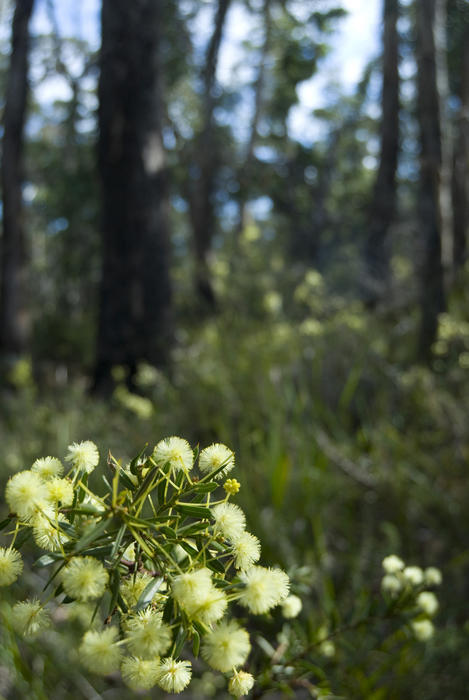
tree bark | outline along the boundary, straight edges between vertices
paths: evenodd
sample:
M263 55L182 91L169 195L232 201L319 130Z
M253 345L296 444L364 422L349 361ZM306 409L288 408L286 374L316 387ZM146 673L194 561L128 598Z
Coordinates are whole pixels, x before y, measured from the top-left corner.
M452 189L453 217L453 266L455 270L462 268L467 258L467 241L469 222L469 93L469 22L465 22L461 49L462 53L461 62L459 98L460 103L455 125L455 140L453 152Z
M226 17L232 0L218 0L213 32L207 48L204 68L202 76L203 88L203 101L202 108L203 120L202 127L197 139L195 149L194 178L189 184L189 199L196 263L196 287L199 298L207 308L215 307L215 297L210 279L208 258L215 231L215 222L214 199L219 163L219 157L217 145L213 132L213 114L216 102L213 94L219 53Z
M441 148L442 158L440 172L440 196L442 261L445 286L449 288L453 273L453 215L451 186L452 181L453 141L452 130L453 126L450 106L450 92L448 68L447 21L447 0L436 0L434 25L438 97L440 106L440 122L443 126L441 128Z
M366 248L366 262L368 274L368 285L367 295L369 303L373 305L385 294L389 285L390 265L390 253L388 243L388 232L395 216L397 191L396 178L399 148L399 47L397 25L399 13L399 0L384 0L383 9L383 54L382 65L383 75L381 104L382 110L380 136L380 152L379 165L370 210L370 218Z
M162 134L162 78L160 47L162 0L102 0L102 28L101 69L99 85L99 133L98 158L103 198L102 241L103 261L96 365L94 389L106 394L112 386L112 366L119 365L126 367L128 382L130 386L139 361L143 360L160 367L167 362L171 336L171 293L169 271L170 250L167 217L167 179Z
M436 0L416 0L416 38L418 70L417 78L418 96L417 106L420 136L419 224L423 241L423 262L421 274L421 322L419 344L419 353L422 360L429 361L431 354L431 347L436 337L438 328L438 315L446 309L442 259L442 224L440 204L441 171L442 163L442 145L439 98L437 83L437 72L435 38L435 20Z
M17 0L13 19L11 56L5 96L3 147L1 171L3 198L3 237L2 242L0 302L0 352L4 359L10 362L26 351L28 342L30 322L26 297L27 259L22 187L24 165L23 150L23 142L28 85L29 37L29 24L35 0Z
M258 68L257 75L254 87L254 107L249 131L249 135L243 162L239 170L238 178L240 187L239 208L239 215L236 230L236 239L238 239L246 224L247 208L246 206L248 195L247 191L250 173L254 160L254 155L258 132L259 125L264 109L266 73L266 68L272 37L272 19L270 9L270 0L264 0L262 8L262 12L264 23L264 37L261 50Z

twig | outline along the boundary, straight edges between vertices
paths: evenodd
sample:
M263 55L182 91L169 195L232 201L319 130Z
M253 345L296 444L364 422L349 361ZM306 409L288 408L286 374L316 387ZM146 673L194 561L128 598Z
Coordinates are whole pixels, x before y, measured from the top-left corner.
M370 475L360 471L354 463L337 450L323 431L318 430L316 434L316 442L328 459L338 467L348 476L367 488L374 489L377 487L377 480Z

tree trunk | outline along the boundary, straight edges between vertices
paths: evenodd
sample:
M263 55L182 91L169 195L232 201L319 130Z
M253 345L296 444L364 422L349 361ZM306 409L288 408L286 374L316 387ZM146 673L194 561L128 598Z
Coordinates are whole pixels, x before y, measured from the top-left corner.
M160 0L103 0L101 66L99 89L99 137L98 156L103 198L102 243L103 260L97 354L94 389L106 394L112 387L112 366L119 365L126 367L129 386L141 359L160 367L167 362L171 331L171 296L169 272L169 237L167 219L167 194L165 160L162 138L162 74L160 62L160 41L162 5Z
M456 270L462 268L467 257L467 241L469 221L469 93L469 22L466 22L462 40L462 54L459 96L460 104L455 126L455 140L453 152L452 191L453 215L453 266Z
M437 78L437 85L440 108L440 123L445 126L441 128L441 147L442 159L440 171L440 197L442 262L445 285L449 286L453 273L453 214L451 184L452 178L453 142L451 110L449 106L450 100L450 93L448 67L447 26L447 0L436 0L435 11L435 43Z
M213 132L213 115L215 104L213 92L215 82L219 51L225 22L231 0L219 0L212 35L208 45L202 79L204 88L202 109L203 113L203 121L201 131L197 139L195 149L194 179L189 183L189 198L196 262L196 287L199 298L207 308L215 307L215 298L210 278L208 258L215 231L214 197L219 163L219 157L217 145Z
M399 13L399 0L384 0L383 11L383 55L382 64L383 75L381 105L382 109L380 137L380 157L371 206L368 238L366 246L366 262L368 273L367 297L370 304L376 303L386 292L389 285L390 264L390 253L387 239L389 230L395 216L396 202L396 176L399 147L399 78L398 65L399 61L397 24Z
M249 132L249 136L243 161L239 171L238 177L240 189L238 222L236 228L236 243L247 223L247 212L248 186L250 174L254 160L254 155L259 125L264 109L266 73L267 63L272 37L272 20L270 10L270 0L264 0L262 8L262 12L264 23L264 36L260 56L256 80L254 86L254 107Z
M17 0L13 19L11 56L5 96L3 147L1 172L3 196L3 230L1 268L0 327L0 352L8 364L18 358L27 349L30 322L26 299L27 260L22 192L23 168L23 139L28 88L29 23L33 8L34 0Z
M440 205L440 195L442 156L442 146L439 97L437 86L437 74L435 36L435 20L436 0L416 0L416 29L418 72L417 78L418 90L418 101L417 105L420 135L420 169L419 224L423 241L423 260L421 278L421 322L419 344L420 358L428 361L431 354L431 346L437 336L438 322L438 315L446 309L442 260L442 225Z

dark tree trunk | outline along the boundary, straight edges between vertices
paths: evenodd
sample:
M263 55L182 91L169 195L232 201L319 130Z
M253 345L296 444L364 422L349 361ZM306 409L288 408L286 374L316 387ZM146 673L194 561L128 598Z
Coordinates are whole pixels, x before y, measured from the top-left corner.
M453 149L452 134L452 111L449 106L450 96L448 65L447 20L447 0L436 0L434 27L437 74L437 86L440 109L441 151L441 160L439 193L441 221L441 237L443 276L446 287L451 283L453 274L453 217L451 183L452 177L452 153Z
M270 10L270 0L264 0L262 8L262 12L264 21L264 38L262 46L257 75L254 87L254 107L244 159L239 171L238 177L240 189L239 206L239 216L236 231L236 239L238 239L244 228L247 222L246 219L247 211L246 202L248 195L247 189L254 160L254 154L258 132L259 125L264 109L266 70L266 65L269 53L271 43L272 27L272 20Z
M419 205L419 223L423 244L423 255L421 281L422 286L421 297L420 357L424 360L429 360L431 353L431 346L437 336L438 322L438 315L446 309L442 258L442 225L440 205L441 168L442 164L442 145L436 58L435 35L435 20L436 0L416 0L416 28L418 71L417 79L418 87L418 116L420 132L420 182Z
M204 70L202 75L203 87L203 121L201 131L197 139L195 149L195 162L192 171L193 179L189 184L189 198L196 262L196 288L200 299L207 308L215 307L215 297L210 279L208 258L215 231L216 218L215 220L214 200L219 162L217 143L213 133L213 114L215 105L214 90L219 51L225 22L231 0L219 0L212 35L207 48Z
M167 194L165 160L162 139L162 78L160 60L162 0L103 0L101 66L99 89L99 167L102 186L103 208L103 261L95 384L94 389L105 394L112 386L111 370L114 365L120 365L126 368L130 385L139 360L160 366L166 364L171 332L171 300L169 270L169 239L167 219Z
M23 141L28 85L29 23L33 8L34 0L17 0L13 20L11 57L5 97L3 147L1 172L3 196L3 230L1 268L0 327L0 353L7 362L13 361L26 350L29 336L29 316L26 299L27 260L22 192L23 168Z
M455 140L453 152L452 191L453 213L453 265L455 269L460 269L464 265L467 255L467 241L469 221L469 99L469 23L466 22L462 40L462 53L459 96L460 104L455 126Z
M383 297L389 285L390 255L388 248L388 232L395 216L396 202L396 176L399 147L399 47L397 25L399 13L399 0L384 0L383 11L383 54L382 65L383 75L381 105L382 109L380 137L380 154L379 165L371 203L368 239L366 247L366 260L368 276L368 301L373 304Z

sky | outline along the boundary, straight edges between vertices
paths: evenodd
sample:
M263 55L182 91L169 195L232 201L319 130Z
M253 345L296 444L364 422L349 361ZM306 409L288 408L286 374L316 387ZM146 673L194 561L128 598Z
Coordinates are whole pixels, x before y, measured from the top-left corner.
M311 80L301 83L298 91L300 104L292 109L289 126L291 135L301 141L313 141L321 125L311 116L311 111L322 107L326 104L325 91L330 84L337 83L348 91L352 91L360 80L366 65L370 59L378 55L381 41L381 10L382 0L342 0L342 5L348 14L338 25L331 38L331 51L322 63L319 71Z
M340 84L346 91L352 91L359 80L368 61L378 54L380 41L380 20L382 0L342 0L341 4L348 12L348 16L338 22L336 31L331 36L331 50L328 56L322 61L320 71L311 79L298 85L299 105L291 110L289 121L289 134L305 143L314 141L321 126L311 115L311 111L323 107L326 103L325 89L332 83ZM93 48L99 48L99 0L55 0L54 5L61 36L73 36L87 40ZM251 29L246 12L239 3L234 3L230 10L220 56L218 78L225 85L231 82L235 65L239 63L242 43L247 37ZM55 99L67 99L67 86L64 80L57 76L53 76L41 84L40 100L51 106ZM33 33L48 33L51 27L47 10L47 0L37 0L32 23ZM212 14L211 3L206 3L207 10L200 13L196 31L201 40L208 36L212 25ZM0 0L0 9L5 1Z
M330 38L331 52L322 62L320 69L314 77L301 83L298 88L298 93L300 104L292 109L289 118L289 130L291 136L305 143L313 142L322 126L320 122L311 116L311 111L326 106L326 89L332 83L339 84L348 91L352 91L361 78L363 71L369 60L377 55L380 49L382 0L338 0L337 4L342 6L349 14L338 22ZM230 81L234 65L239 61L241 43L246 39L249 29L246 11L239 5L235 5L230 11L225 41L220 54L219 78L227 85ZM210 15L205 22L207 27L210 20ZM204 26L197 27L203 31Z

